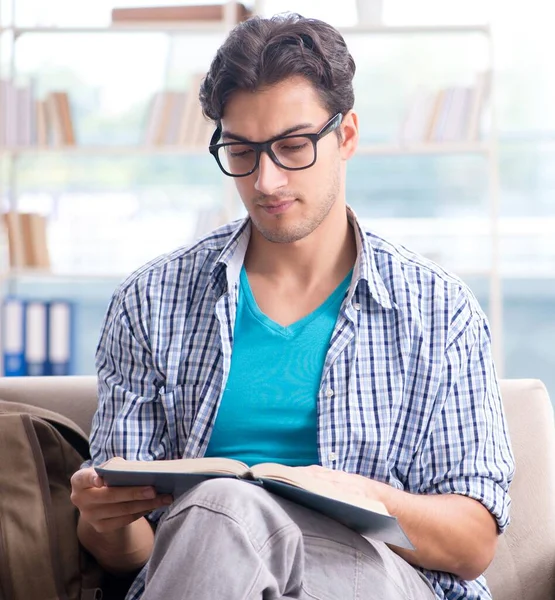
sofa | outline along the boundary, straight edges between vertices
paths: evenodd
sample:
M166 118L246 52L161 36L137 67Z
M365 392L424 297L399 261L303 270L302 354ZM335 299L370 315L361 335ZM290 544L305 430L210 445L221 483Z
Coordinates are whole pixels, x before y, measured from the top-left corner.
M546 388L539 380L502 380L501 389L517 466L516 473L511 489L512 506L510 527L500 539L495 559L485 573L495 600L555 600L555 432L552 406ZM0 399L21 402L44 407L61 413L72 419L88 433L97 402L95 377L0 378ZM105 596L115 599L125 593L121 589ZM125 581L118 587L123 588Z

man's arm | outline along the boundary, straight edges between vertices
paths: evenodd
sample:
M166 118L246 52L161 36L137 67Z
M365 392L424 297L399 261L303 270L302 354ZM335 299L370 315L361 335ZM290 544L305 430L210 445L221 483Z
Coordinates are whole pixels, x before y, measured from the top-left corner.
M489 511L479 502L473 499L455 494L431 495L415 495L387 487L382 499L391 514L397 517L404 530L417 549L413 551L395 547L395 552L412 564L426 569L450 572L465 580L473 580L480 576L493 560L497 544L498 535L496 521Z
M480 503L470 498L454 494L432 495L417 495L398 490L388 485L354 474L313 466L301 468L312 475L332 483L345 492L365 496L383 503L390 514L397 517L401 526L415 547L415 552L396 547L391 548L409 563L426 569L450 572L466 580L473 580L483 573L493 558L496 547L498 535L496 521L488 510Z
M489 330L484 317L468 298L462 297L450 327L451 336L445 351L443 374L433 398L435 410L422 443L415 451L403 491L361 476L315 467L307 467L315 474L349 491L382 501L390 513L399 519L400 524L417 549L413 551L392 548L409 562L425 569L450 572L464 579L474 579L483 573L494 556L498 536L508 524L508 488L515 468L491 353ZM409 402L423 402L431 399L409 398Z
M149 341L146 336L148 329L145 317L141 313L142 307L150 305L139 284L135 281L133 289L127 291L127 299L123 293L115 294L105 319L96 356L98 376L98 408L93 421L90 442L92 460L72 477L72 500L79 510L78 536L81 542L106 570L114 572L131 572L143 566L150 556L153 545L153 530L144 516L170 503L172 498L157 496L152 488L107 488L92 467L114 456L121 456L128 459L143 460L166 458L167 449L172 445L168 442L164 411L159 400L159 377L154 366Z
M98 563L107 571L115 574L120 573L132 573L142 568L148 560L152 552L154 538L152 529L146 518L141 518L123 528L110 532L101 533L95 530L93 526L81 517L78 524L78 534L81 544L94 555Z

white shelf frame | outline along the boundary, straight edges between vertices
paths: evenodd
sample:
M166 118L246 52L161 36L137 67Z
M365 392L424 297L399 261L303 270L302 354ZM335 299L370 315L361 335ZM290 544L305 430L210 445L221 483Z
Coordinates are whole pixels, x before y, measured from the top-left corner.
M360 145L358 154L362 156L392 156L479 154L485 157L488 165L490 230L492 250L492 264L490 272L490 318L493 337L493 352L498 372L502 377L503 371L503 314L503 309L499 250L499 224L500 202L498 152L498 138L494 103L490 102L491 118L490 141L455 144L423 144L408 146L401 146L393 144L379 145ZM135 23L112 25L101 27L19 27L12 25L2 27L2 15L0 15L0 33L12 33L12 51L9 77L13 78L15 71L14 59L16 42L19 37L32 34L57 35L63 34L164 33L169 35L190 34L226 33L231 28L236 0L227 0L225 18L222 22L159 23L139 24ZM6 156L10 159L11 173L12 208L16 208L16 163L21 156L40 153L49 154L80 155L84 156L104 154L145 155L199 155L201 150L181 147L148 147L73 146L48 148L0 148L0 156ZM492 29L489 24L468 24L464 25L371 26L361 25L338 28L343 36L360 35L456 35L479 34L487 37L489 50L489 65L494 74L494 53ZM17 0L12 0L12 13L13 23L17 23L15 7ZM228 198L231 202L233 193L230 189ZM492 97L496 81L492 81ZM259 8L256 1L255 10Z

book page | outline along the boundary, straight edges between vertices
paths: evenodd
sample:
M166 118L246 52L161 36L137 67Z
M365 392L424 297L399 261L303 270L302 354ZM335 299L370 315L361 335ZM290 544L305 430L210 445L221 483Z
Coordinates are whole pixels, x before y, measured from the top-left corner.
M101 467L114 471L133 471L149 473L214 473L229 474L241 476L248 472L248 466L240 461L225 458L211 457L192 459L159 460L153 461L129 461L119 457L115 457L105 462Z
M289 484L326 497L348 503L358 507L385 515L390 515L383 503L365 497L365 496L344 492L331 483L325 481L321 479L307 474L295 468L275 463L262 463L254 466L251 469L252 474L257 478L263 479L265 478Z

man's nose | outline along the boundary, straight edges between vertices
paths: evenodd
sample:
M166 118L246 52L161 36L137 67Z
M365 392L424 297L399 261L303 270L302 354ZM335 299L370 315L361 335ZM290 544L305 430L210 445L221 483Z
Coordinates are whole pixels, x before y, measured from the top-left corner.
M271 195L278 189L286 185L288 180L287 174L285 170L281 168L273 162L266 152L263 152L260 156L259 166L257 173L257 178L255 184L255 189L265 195Z

